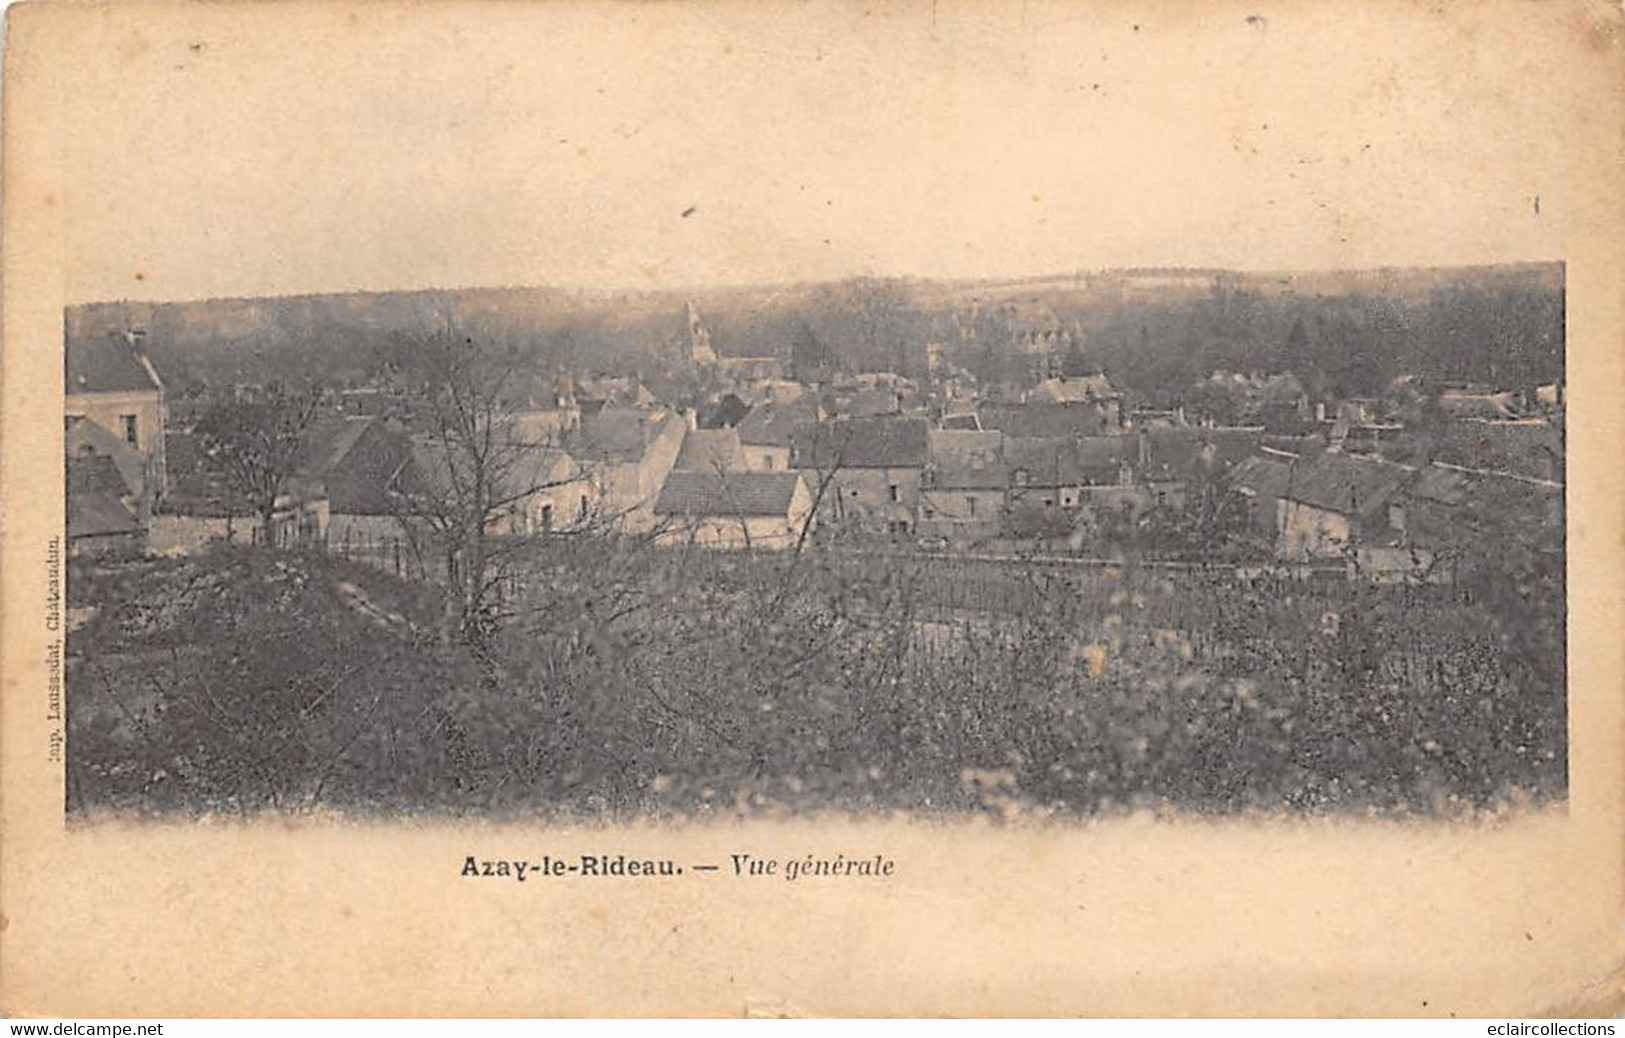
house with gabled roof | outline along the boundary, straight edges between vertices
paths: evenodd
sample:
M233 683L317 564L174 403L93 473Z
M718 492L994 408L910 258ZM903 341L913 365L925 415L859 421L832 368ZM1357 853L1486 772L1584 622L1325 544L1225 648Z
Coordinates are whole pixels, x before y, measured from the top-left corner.
M135 449L146 459L154 482L152 489L154 498L162 498L167 482L165 439L166 412L164 384L142 348L145 332L138 329L100 336L68 336L65 349L64 415L89 420Z
M1096 513L1103 511L1138 513L1150 503L1147 490L1135 482L1134 469L1141 447L1139 438L1129 434L1075 438L1071 437L1008 438L1006 442L1005 461L1009 471L1009 507L1012 515L1026 517L1016 522L1017 527L1043 513L1074 514L1081 510Z
M810 486L817 487L827 478L829 485L819 503L821 521L868 533L909 534L914 528L918 510L921 475L929 461L929 422L926 418L897 416L838 420L798 425L793 436L791 464L805 475Z
M416 440L409 472L402 475L401 490L406 506L396 509L402 523L420 519L443 523L446 516L468 515L474 508L486 508L486 533L499 536L528 536L581 527L594 517L595 491L574 459L562 449L506 439L491 443L479 462L489 498L482 503L473 498L479 486L474 457L433 437ZM364 541L368 531L357 529L354 536Z
M136 448L100 425L84 417L70 416L65 418L64 439L65 455L69 460L92 456L106 457L119 473L123 486L120 495L129 497L133 500L144 500L149 511L152 503L148 494L156 491L150 460Z
M607 408L590 415L584 414L579 428L563 444L591 487L591 494L601 514L627 531L647 531L655 527L654 502L676 460L689 427L684 417L663 408Z
M1009 436L1022 438L1059 437L1082 437L1108 435L1121 431L1120 422L1111 410L1084 404L1076 404L1041 399L1024 403L984 403L978 409L979 425L984 429L997 429Z
M1508 547L1561 559L1564 534L1564 484L1557 481L1436 461L1417 470L1414 477L1387 499L1383 524L1363 532L1357 561L1364 576L1380 581L1447 582L1479 565L1504 565L1502 551Z
M722 548L780 550L796 546L811 523L812 497L800 473L782 472L673 470L669 473L654 505L659 541L666 544L691 544Z
M1289 484L1293 468L1300 461L1297 455L1260 446L1258 452L1244 459L1229 470L1225 477L1228 490L1246 511L1249 525L1256 535L1273 540L1277 532L1279 499Z
M297 469L301 478L324 494L329 504L324 534L330 540L373 539L399 536L399 490L412 479L415 456L408 430L391 420L370 416L348 416L317 421L307 430Z
M794 433L798 425L818 422L818 404L809 395L792 401L772 400L758 405L750 410L735 429L749 469L760 471L784 471L791 468L791 449Z
M66 458L66 529L70 555L108 556L140 552L144 548L147 526L143 504L129 486L115 459L107 454L83 452Z
M278 493L270 530L265 530L259 508L231 477L225 465L202 435L181 431L166 436L170 488L153 513L149 535L149 547L157 553L187 553L205 548L212 542L290 544L320 541L328 530L328 503L324 483L304 472L293 472Z
M1008 470L1003 458L1004 438L1002 432L952 429L932 429L929 433L930 460L921 475L917 532L923 536L944 537L956 542L973 541L993 537L999 532L1008 488Z
M1363 543L1378 541L1388 522L1388 505L1396 493L1415 476L1416 469L1373 457L1328 450L1291 468L1287 483L1278 496L1276 553L1279 558L1297 562L1351 558Z
M1157 503L1182 508L1191 489L1223 476L1230 468L1252 455L1264 442L1265 430L1261 427L1194 426L1152 429L1142 433L1140 461L1136 467L1137 478Z
M688 428L673 466L674 470L697 471L737 471L749 468L738 431L730 428L708 429Z

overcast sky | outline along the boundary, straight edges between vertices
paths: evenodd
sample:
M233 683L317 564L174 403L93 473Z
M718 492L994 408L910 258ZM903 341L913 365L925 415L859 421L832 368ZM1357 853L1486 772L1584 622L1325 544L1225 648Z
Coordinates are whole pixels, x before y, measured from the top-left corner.
M484 285L555 284L629 288L830 278L858 273L966 277L1137 265L1341 267L1561 259L1571 191L1561 142L1586 133L1596 107L1551 70L1571 66L1588 26L1578 9L1534 4L1432 15L1418 5L912 4L898 6L492 5L83 8L52 28L54 83L30 98L61 117L50 153L61 200L69 301Z

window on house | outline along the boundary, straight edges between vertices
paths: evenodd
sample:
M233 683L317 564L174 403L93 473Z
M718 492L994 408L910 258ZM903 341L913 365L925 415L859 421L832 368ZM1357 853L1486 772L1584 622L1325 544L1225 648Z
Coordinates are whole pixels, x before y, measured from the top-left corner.
M897 484L891 484L889 488L890 498L892 502L900 502L900 486Z
M975 517L977 513L977 499L973 496L967 496L967 511L969 516Z
M763 455L763 466L765 470L772 470L774 467L774 458L770 455Z
M541 529L545 532L551 531L553 527L553 505L549 503L542 505L540 519Z
M123 425L124 437L131 446L138 446L138 431L137 416L133 414L125 414L120 416Z
M578 518L582 519L586 519L589 509L588 495L582 494L579 498L579 503Z

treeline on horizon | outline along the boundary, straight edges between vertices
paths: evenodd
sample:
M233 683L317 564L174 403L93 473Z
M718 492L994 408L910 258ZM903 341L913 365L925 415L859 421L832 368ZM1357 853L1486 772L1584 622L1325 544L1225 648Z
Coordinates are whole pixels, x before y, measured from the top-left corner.
M1081 331L1081 343L1071 362L1104 372L1137 400L1158 407L1182 403L1194 384L1215 372L1293 372L1314 395L1377 396L1401 375L1529 390L1563 376L1564 292L1560 276L1522 268L1492 276L1473 270L1452 281L1435 278L1425 291L1295 295L1216 277L1205 291L1167 292L1125 299L1082 288L980 298L975 288L921 293L915 283L867 277L780 294L736 292L700 307L714 345L723 355L785 357L795 373L890 370L915 377L925 372L927 344L939 344L947 361L988 381L1007 369L1010 343L1026 330ZM163 304L109 303L69 308L68 339L142 326L147 350L173 392L185 394L236 384L318 379L333 387L368 383L407 366L416 340L449 321L475 339L512 351L536 371L655 375L671 369L686 322L680 299L581 297L547 291L482 290L321 296Z

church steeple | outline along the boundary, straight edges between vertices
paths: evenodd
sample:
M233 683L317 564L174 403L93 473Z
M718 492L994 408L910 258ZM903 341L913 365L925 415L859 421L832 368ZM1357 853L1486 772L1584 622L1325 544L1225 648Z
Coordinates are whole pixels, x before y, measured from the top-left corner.
M686 331L683 347L689 361L697 365L711 365L716 363L717 356L711 344L710 334L693 303L690 301L686 303Z

